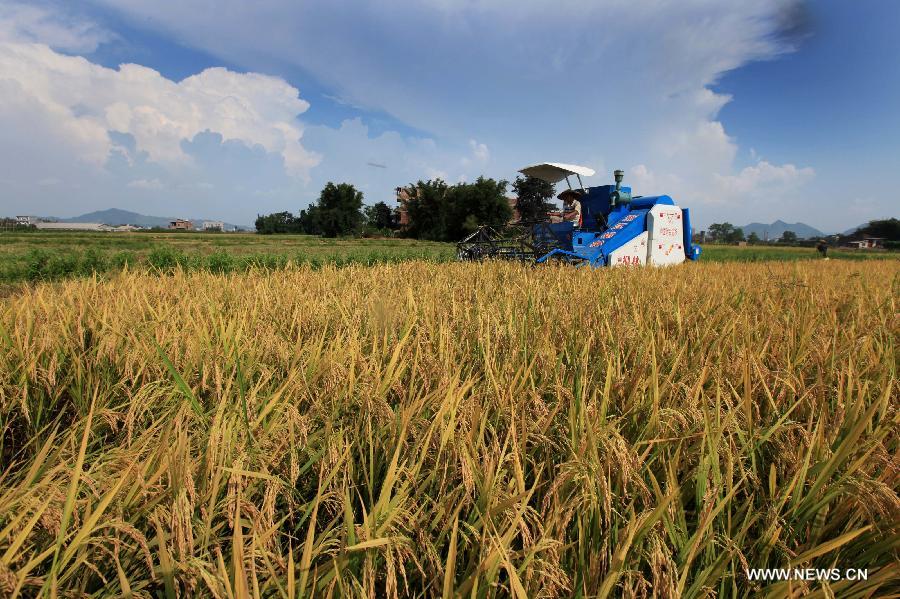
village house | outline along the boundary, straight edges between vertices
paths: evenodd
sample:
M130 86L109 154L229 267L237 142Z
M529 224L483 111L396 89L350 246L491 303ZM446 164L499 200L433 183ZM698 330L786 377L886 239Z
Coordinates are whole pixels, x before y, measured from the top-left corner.
M168 228L172 230L193 230L193 224L190 220L178 219L170 221Z
M876 249L883 248L885 239L883 238L865 238L861 240L850 241L846 244L850 247L857 249Z
M409 215L407 205L410 198L409 188L398 187L395 189L397 206L395 210L396 219L400 230L402 231L407 229L410 223Z

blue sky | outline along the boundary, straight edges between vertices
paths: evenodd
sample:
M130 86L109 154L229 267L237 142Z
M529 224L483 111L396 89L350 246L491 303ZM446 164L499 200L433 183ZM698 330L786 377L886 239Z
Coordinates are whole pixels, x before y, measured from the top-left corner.
M842 196L845 200L866 199L882 207L884 215L897 216L900 211L900 193L897 189L897 169L900 164L900 41L900 3L889 0L863 0L859 2L820 0L809 5L798 49L775 60L752 63L726 74L714 89L734 96L734 101L724 107L720 114L721 121L743 148L754 148L774 161L793 161L816 166L818 182L810 189L825 201ZM874 216L876 212L867 212L864 217Z
M78 3L0 1L0 184L0 213L72 215L113 206L155 215L217 218L250 224L257 213L302 209L328 180L350 181L364 191L367 202L391 201L394 186L439 176L453 183L483 175L512 180L518 167L545 160L586 164L599 172L588 184L605 184L613 168L625 168L627 180L639 194L668 193L693 212L695 223L799 220L827 231L839 231L874 218L897 216L900 155L900 40L900 3L889 0L724 2L717 0L635 2L582 0L551 3L541 0L337 0L329 3L162 0L96 0Z

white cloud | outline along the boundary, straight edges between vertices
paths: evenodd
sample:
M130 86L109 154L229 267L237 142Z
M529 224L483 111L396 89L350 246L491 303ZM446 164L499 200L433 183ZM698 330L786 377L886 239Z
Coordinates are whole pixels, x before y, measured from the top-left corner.
M804 199L798 193L816 175L812 167L800 168L793 164L775 165L762 159L754 165L745 167L735 174L723 175L714 172L709 176L699 179L686 178L670 172L657 172L642 163L629 169L627 178L635 190L640 190L642 195L670 195L681 205L693 208L694 213L706 216L701 223L708 224L714 221L728 220L742 224L751 220L765 220L772 214L772 219L789 214L796 214L794 207ZM807 214L806 220L816 220Z
M488 161L490 157L490 153L487 144L480 143L473 139L470 139L469 144L472 150L472 154L475 160L479 162L484 163Z
M655 160L653 164L641 163L629 169L630 184L643 195L666 194L676 197L688 197L692 201L725 207L753 201L758 203L764 199L782 197L810 181L816 175L813 167L799 167L790 163L778 165L754 155L756 163L736 171L734 166L738 150L735 140L728 136L720 122L712 120L699 120L692 129L664 130L656 134L647 155Z
M814 168L809 167L799 168L792 164L774 165L762 159L756 165L743 168L737 175L715 175L717 183L725 196L739 196L760 191L775 189L782 193L789 191L812 178L815 174Z
M225 215L233 222L250 222L257 209L282 209L286 198L297 198L320 157L302 146L303 127L296 117L309 108L296 89L279 78L253 73L237 73L221 68L208 69L176 83L152 69L130 63L111 70L80 57L62 54L43 44L15 41L0 41L0 175L8 183L2 211L63 215L115 206L164 213L184 213L188 204L211 215ZM246 199L256 190L281 190L266 203L251 206ZM146 206L148 193L166 188L166 195L150 194L159 207Z
M803 213L801 207L812 208L809 185L817 176L814 168L791 163L775 164L757 156L755 163L741 168L735 168L738 145L724 131L720 123L713 121L700 124L694 134L684 132L683 137L672 142L680 148L674 152L648 152L647 157L654 161L631 166L626 172L626 184L633 188L633 192L642 195L670 195L681 205L694 208L695 223L704 226L712 222L727 220L738 223L788 217L817 221L821 213Z
M474 169L484 168L488 163L490 159L490 153L486 144L480 143L474 139L468 140L469 154L462 157L459 161L461 168L465 171L470 171ZM468 178L464 173L457 179L462 183Z
M92 22L69 13L70 6L56 6L51 9L47 7L26 3L0 1L0 40L42 43L62 51L80 53L92 52L102 43L107 42L115 37L108 31Z
M108 131L132 135L138 151L145 152L152 162L175 164L189 160L181 143L204 131L220 133L225 140L238 140L281 155L289 173L304 178L319 159L301 146L302 129L295 117L307 110L309 103L299 98L298 90L280 79L253 73L239 74L220 68L212 68L178 82L167 79L154 70L139 65L125 64L114 70L91 63L83 58L62 55L43 45L8 42L0 44L0 82L10 91L0 102L3 108L16 113L16 103L46 114L39 120L57 122L56 133L78 150L77 154L86 162L99 166L105 163L113 146Z

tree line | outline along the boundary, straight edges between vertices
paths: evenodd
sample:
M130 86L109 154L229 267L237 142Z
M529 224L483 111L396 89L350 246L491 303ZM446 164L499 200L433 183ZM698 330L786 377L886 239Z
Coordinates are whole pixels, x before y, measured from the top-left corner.
M900 221L896 218L873 220L848 235L828 235L832 242L839 243L870 237L885 239L885 247L894 248L900 240ZM711 241L719 243L736 243L745 241L751 245L770 242L761 239L754 231L746 236L741 228L726 222L711 224L707 231L708 237ZM794 231L786 230L776 242L787 244L803 242Z
M391 235L400 232L403 236L434 241L456 241L476 230L481 225L501 225L509 222L513 215L513 210L506 196L509 185L508 181L479 177L475 182L450 185L441 179L420 180L407 186L408 200L406 206L408 221L401 232L396 212L384 202L380 201L370 206L364 205L364 195L351 184L328 182L315 202L295 215L289 211L257 216L255 224L257 232L263 234L306 234L327 237L370 235ZM550 202L555 194L554 186L538 179L518 177L511 185L517 197L515 208L523 221L542 220L555 206Z
M707 231L707 236L709 240L715 243L722 243L731 244L743 242L753 245L766 242L759 237L757 233L753 232L746 236L742 228L736 227L730 223L726 222L724 223L714 223L710 225ZM772 240L782 243L796 243L799 239L797 234L787 229L778 240Z

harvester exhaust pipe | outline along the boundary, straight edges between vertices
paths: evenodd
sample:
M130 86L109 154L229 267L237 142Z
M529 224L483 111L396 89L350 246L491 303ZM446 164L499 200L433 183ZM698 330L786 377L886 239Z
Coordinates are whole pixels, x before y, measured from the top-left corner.
M615 186L615 190L610 195L610 208L615 207L617 204L630 202L631 198L630 193L621 190L621 184L624 177L624 170L615 170L614 172Z

